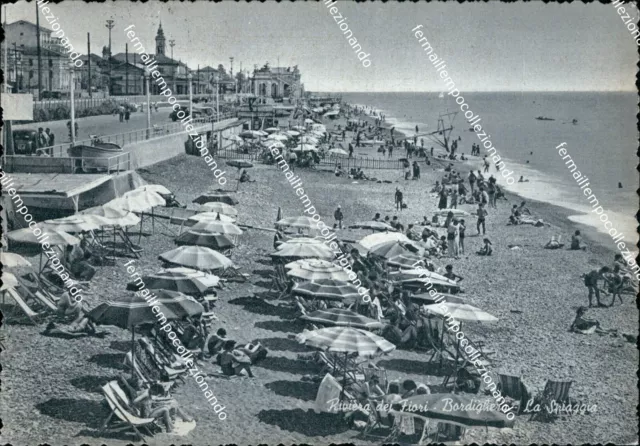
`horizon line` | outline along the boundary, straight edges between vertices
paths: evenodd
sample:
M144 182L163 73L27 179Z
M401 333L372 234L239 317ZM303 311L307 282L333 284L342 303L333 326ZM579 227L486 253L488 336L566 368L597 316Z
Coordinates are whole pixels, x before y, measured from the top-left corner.
M638 90L465 90L466 93L638 93ZM393 91L380 91L376 90L362 91L321 91L307 90L311 93L330 93L334 94L343 93L436 93L438 94L445 91L441 90L423 90L417 91L413 90Z

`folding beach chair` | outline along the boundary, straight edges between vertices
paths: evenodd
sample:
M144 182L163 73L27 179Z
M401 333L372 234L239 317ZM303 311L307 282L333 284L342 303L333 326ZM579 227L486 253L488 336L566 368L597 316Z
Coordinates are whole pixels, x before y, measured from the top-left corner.
M448 423L441 422L437 424L437 429L435 441L437 442L440 441L446 442L463 440L466 433L466 429L460 425Z
M234 266L230 266L225 269L220 275L219 277L225 280L230 281L243 282L241 283L247 282L250 276L249 274L243 273L240 270L240 268Z
M501 392L502 396L510 398L517 402L518 412L519 413L525 408L530 396L530 395L526 387L519 377L507 375L499 374L498 375L499 382L496 389Z
M539 404L544 409L539 412L534 412L531 416L529 421L533 420L538 416L542 416L544 421L550 420L556 418L557 415L545 409L548 408L560 406L566 403L570 403L569 396L570 389L573 381L556 381L548 380L543 391L542 395L538 395L535 400L534 404Z
M287 277L285 268L283 263L276 263L275 266L275 271L272 277L272 283L268 293L269 295L273 291L278 293L277 295L277 299L281 299L287 292L289 288L290 284L290 279Z
M368 408L371 408L367 422L362 432L362 436L367 437L372 437L382 439L382 442L396 442L397 439L400 433L401 417L393 416L393 419L384 418L382 414L377 409L380 403L378 401L371 399L367 399ZM372 433L377 430L382 430L386 431L386 435L376 435Z
M108 429L112 431L133 430L138 438L146 442L145 438L140 432L139 428L145 428L150 435L152 434L148 427L154 424L155 419L149 418L141 418L133 414L129 400L122 391L116 392L114 389L115 385L119 388L117 381L111 381L103 386L102 390L105 396L107 402L112 412L105 421L100 431L100 435ZM120 420L109 426L114 415Z
M2 306L4 310L4 316L7 321L18 319L18 315L20 311L29 319L32 324L37 325L37 320L42 314L31 309L31 308L14 288L9 288L2 291ZM11 297L17 305L6 305L6 299L7 296Z

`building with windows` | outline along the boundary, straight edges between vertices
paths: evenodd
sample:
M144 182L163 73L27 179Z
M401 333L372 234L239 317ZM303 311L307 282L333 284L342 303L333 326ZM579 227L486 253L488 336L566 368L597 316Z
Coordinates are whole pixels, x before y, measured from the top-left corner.
M291 67L271 67L267 64L260 69L255 69L251 80L252 92L255 96L270 97L276 99L281 99L288 98L293 99L301 97L303 92L303 84L301 84L301 75L297 66Z

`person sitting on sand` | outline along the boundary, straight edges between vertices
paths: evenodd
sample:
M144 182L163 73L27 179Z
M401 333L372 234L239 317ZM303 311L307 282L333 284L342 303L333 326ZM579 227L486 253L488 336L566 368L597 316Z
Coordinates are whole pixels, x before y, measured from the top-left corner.
M372 221L377 222L379 222L381 218L381 214L380 213L376 213L372 220Z
M440 193L440 190L441 192L443 186L441 186L439 180L438 182L437 180L435 185L430 192L431 193Z
M248 182L255 182L255 180L251 180L250 176L249 175L246 170L247 169L243 169L239 180L241 183Z
M488 238L484 238L483 240L484 246L477 253L478 255L485 256L491 256L493 251L492 248L492 244Z
M513 204L511 211L511 214L509 218L509 224L513 225L517 225L519 223L520 219L520 213L518 209L518 205Z
M57 303L57 312L59 316L68 317L74 317L72 324L77 324L82 320L84 316L84 312L82 302L78 301L71 297L68 291L64 291Z
M594 328L596 329L592 331L603 331L600 327L600 323L596 320L585 317L587 311L587 307L582 306L577 309L575 318L570 328L570 332L575 332L582 333L590 330Z
M584 279L584 284L588 289L589 293L588 295L589 303L589 307L592 307L592 298L595 293L596 299L598 307L605 307L600 301L600 290L598 287L598 280L602 279L606 281L604 274L608 273L611 270L605 266L598 270L594 270L582 276Z
M563 248L564 244L559 242L559 236L552 236L551 240L543 247L546 249L553 249L551 250Z
M226 336L228 334L224 328L219 328L215 334L211 335L207 341L207 349L209 353L212 357L220 353L223 349L224 343L228 340Z
M405 234L407 237L408 238L413 241L419 241L419 239L418 235L414 232L414 225L412 224L408 224Z
M611 273L606 275L606 281L608 285L608 290L612 295L612 303L608 306L612 307L614 305L617 295L622 305L623 303L621 296L621 291L623 287L623 279L621 273L620 266L616 265Z
M445 268L446 272L443 276L457 283L461 282L463 279L464 278L458 275L453 272L453 266L449 264Z
M340 176L344 176L344 172L342 169L341 164L337 164L334 172L335 176L340 177Z
M232 340L227 340L224 345L220 360L220 364L223 374L230 376L241 376L242 370L246 370L248 376L252 378L254 377L250 368L251 360L246 354L239 350L235 349L236 342Z
M528 215L530 216L531 214L530 210L526 207L525 208L526 202L524 201L523 200L518 208L520 215Z
M585 250L586 252L587 247L586 245L582 243L582 239L580 230L576 230L574 234L573 236L572 234L570 249L573 250Z
M137 410L140 417L160 420L164 423L167 433L171 433L173 429L170 407L164 406L154 407L150 384L137 378L133 378L130 387L127 387L131 394L132 400L132 406ZM154 386L154 393L157 392L155 384Z

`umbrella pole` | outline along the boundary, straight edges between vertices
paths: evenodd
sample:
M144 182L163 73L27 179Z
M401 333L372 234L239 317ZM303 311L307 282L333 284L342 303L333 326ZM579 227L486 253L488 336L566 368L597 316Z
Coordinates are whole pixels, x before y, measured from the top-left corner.
M144 214L144 212L142 212L140 218L140 225L139 238L138 242L140 245L141 239L142 229Z
M347 371L346 372L347 366L347 357L348 353L346 351L345 354L345 360L343 376L343 384L339 402L342 402L345 392L346 383L346 379ZM337 362L337 354L336 356L336 364Z
M134 378L135 370L135 339L134 341L135 335L135 331L133 326L131 326L132 334L132 351L131 349L132 357L132 379Z
M155 234L155 223L154 212L154 208L153 206L151 210L152 226L152 234Z
M439 372L441 372L442 368L443 358L444 354L443 353L444 348L443 343L444 334L445 326L444 319L443 317L442 324L441 336L440 345L440 357Z

